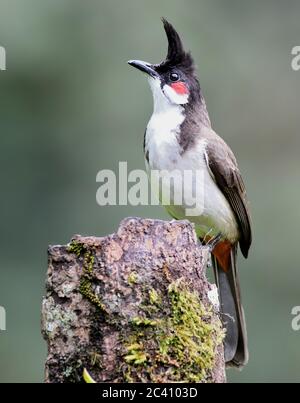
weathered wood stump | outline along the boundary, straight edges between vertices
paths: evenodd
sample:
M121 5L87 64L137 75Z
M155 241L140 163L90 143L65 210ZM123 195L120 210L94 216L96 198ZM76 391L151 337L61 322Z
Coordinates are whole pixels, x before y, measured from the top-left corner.
M42 332L48 344L45 382L83 382L84 367L96 382L225 382L225 370L222 341L224 332L212 297L216 290L206 279L205 272L209 258L209 249L198 244L194 229L188 221L174 221L168 222L146 219L131 218L123 220L116 233L103 238L75 236L68 246L49 246L49 263L46 285L46 293L42 308Z

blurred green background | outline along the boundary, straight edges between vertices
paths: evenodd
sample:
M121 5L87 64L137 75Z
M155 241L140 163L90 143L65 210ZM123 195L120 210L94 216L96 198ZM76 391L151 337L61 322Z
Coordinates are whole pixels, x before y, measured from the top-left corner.
M240 260L244 304L247 315L251 358L249 364L242 372L228 371L230 382L300 382L300 333L291 329L291 308L300 304L299 230L300 212L299 110L300 96L300 73L291 69L291 49L300 43L300 2L295 0L283 1L193 0L185 1L97 0L0 0L0 45L7 49L7 72L0 71L0 131L1 229L0 304L7 310L7 332L0 332L0 382L42 382L46 346L40 334L40 309L47 266L47 244L67 243L74 233L102 235L115 231L121 218L134 215L168 219L161 207L99 207L96 203L96 174L101 169L117 169L119 161L127 161L131 169L144 167L142 147L144 129L152 109L152 100L146 79L126 64L127 59L138 58L158 63L165 56L167 44L159 17L166 16L183 35L185 44L191 49L199 68L200 79L214 128L233 148L244 176L252 208L254 228L254 243L248 261Z

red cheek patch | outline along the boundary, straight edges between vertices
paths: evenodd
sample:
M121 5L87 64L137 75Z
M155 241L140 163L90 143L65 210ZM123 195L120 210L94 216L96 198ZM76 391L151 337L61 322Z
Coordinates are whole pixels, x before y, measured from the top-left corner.
M171 87L177 94L181 95L188 94L188 90L186 86L183 82L179 81L180 82L173 83L172 82Z

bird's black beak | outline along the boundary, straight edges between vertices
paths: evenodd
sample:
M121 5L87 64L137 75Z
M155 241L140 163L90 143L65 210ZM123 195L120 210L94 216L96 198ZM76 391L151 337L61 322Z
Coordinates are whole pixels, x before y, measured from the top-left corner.
M128 64L140 70L145 73L154 78L156 78L158 77L158 73L155 71L154 66L149 63L139 60L131 60L127 62L129 63Z

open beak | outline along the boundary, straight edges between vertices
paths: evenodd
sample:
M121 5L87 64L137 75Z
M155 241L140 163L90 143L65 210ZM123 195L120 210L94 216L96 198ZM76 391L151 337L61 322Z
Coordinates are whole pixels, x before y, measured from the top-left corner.
M156 78L158 77L158 73L155 71L154 66L149 63L139 60L130 60L129 59L128 64L136 68L154 78Z

